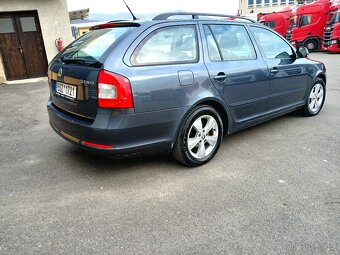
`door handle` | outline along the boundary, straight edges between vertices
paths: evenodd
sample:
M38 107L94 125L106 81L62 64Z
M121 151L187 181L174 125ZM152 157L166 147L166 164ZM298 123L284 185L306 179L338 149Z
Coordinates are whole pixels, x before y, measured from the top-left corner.
M214 78L214 79L219 81L222 82L228 77L225 73L221 72L217 74Z
M270 72L271 74L275 75L279 72L277 68L275 67L271 69Z

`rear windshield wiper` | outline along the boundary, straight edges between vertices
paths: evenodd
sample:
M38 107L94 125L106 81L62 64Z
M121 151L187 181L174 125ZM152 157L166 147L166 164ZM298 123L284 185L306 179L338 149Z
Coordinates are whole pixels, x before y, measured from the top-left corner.
M97 60L90 60L82 58L75 58L61 57L61 59L64 63L68 64L66 63L77 63L85 65L97 66L101 66L103 64Z

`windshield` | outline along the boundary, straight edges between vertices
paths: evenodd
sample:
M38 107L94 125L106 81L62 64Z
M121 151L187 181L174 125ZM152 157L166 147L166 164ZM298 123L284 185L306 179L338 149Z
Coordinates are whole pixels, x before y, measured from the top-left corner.
M74 60L85 62L97 62L105 52L111 45L117 41L117 39L131 31L135 27L118 27L114 28L110 28L90 31L68 46L68 48L59 56L63 61L65 60L69 61Z
M292 16L294 17L290 17L290 24L288 30L292 30L292 28L297 27L298 17L299 16Z
M339 23L340 21L340 10L338 10L338 11L330 13L329 25L330 24Z
M271 28L275 28L276 22L277 21L268 21L266 25Z
M298 16L294 16L292 19L291 27L296 27L298 23Z
M261 24L271 28L275 28L276 22L277 21L261 21L258 23L262 23Z

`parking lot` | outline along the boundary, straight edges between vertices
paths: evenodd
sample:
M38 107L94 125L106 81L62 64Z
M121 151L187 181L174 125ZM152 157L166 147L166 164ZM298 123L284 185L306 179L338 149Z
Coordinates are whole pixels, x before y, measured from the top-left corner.
M49 126L46 108L46 104L49 93L46 82L0 86L0 254L227 254L340 254L340 54L314 53L309 57L326 63L328 77L326 102L321 113L315 117L309 118L293 113L249 129L237 133L225 138L217 155L210 163L198 168L188 168L179 164L169 156L165 156L120 160L107 159L92 155L73 146L56 135Z

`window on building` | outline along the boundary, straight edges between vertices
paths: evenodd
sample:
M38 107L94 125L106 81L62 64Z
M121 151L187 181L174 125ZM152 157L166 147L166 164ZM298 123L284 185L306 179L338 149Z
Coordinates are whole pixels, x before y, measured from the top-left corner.
M262 4L262 0L256 0L256 6L261 6Z
M20 21L23 33L24 32L32 32L37 31L35 22L35 18L33 17L20 17Z
M265 6L269 6L270 4L270 0L264 0L264 4Z
M254 0L248 0L248 8L250 8L254 7Z
M288 1L289 5L294 5L295 4L295 0L290 0Z
M286 0L280 0L280 5L286 5Z
M15 32L12 20L11 18L0 18L0 33L13 33Z
M314 1L315 0L297 0L297 4L301 4L310 3Z
M275 6L278 4L278 0L272 0L272 5Z

